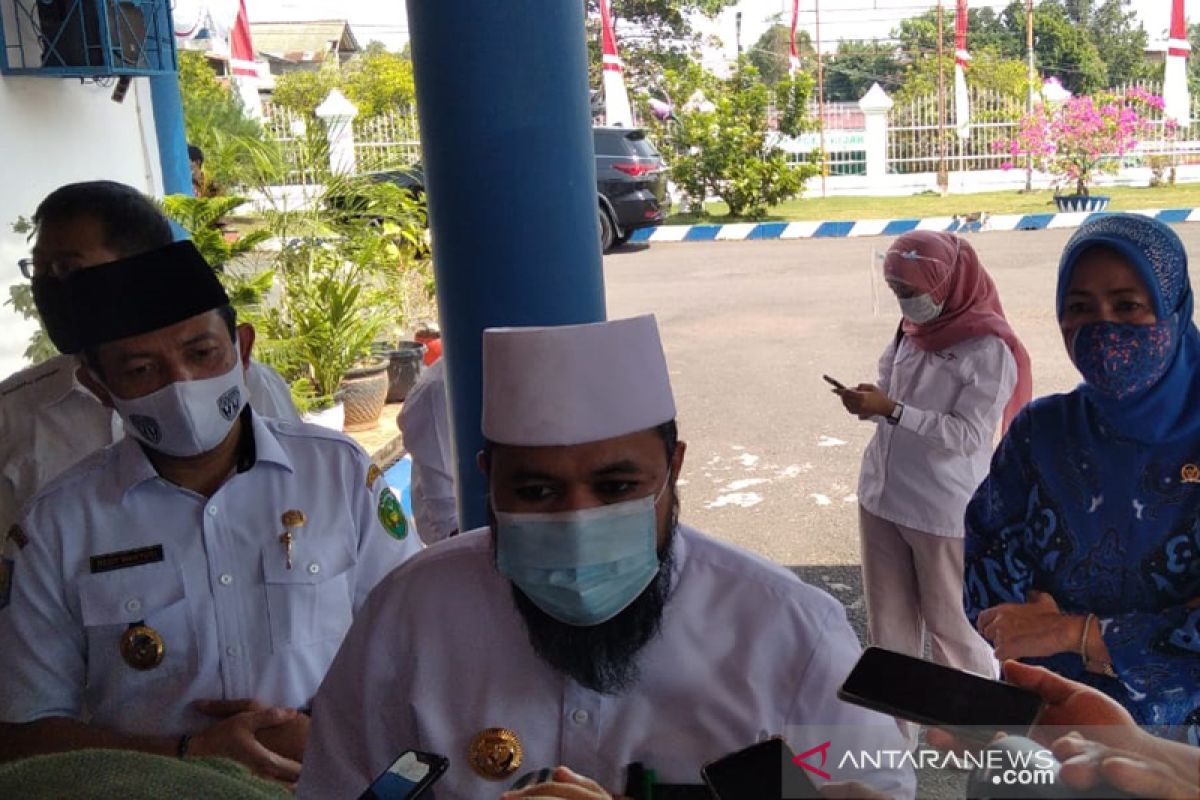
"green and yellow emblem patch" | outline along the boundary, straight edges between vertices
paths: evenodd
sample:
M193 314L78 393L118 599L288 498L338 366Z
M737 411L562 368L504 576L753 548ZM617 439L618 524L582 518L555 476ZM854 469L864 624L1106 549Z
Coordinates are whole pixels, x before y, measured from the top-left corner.
M390 487L385 487L380 496L377 511L378 518L386 531L395 539L404 540L408 534L408 525L399 499Z

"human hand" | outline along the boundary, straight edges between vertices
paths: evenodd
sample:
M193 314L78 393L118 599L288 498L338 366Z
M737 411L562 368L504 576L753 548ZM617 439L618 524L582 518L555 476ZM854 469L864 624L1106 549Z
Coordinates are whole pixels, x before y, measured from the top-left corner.
M259 731L293 722L299 712L293 709L269 706L252 699L232 700L199 700L192 705L197 711L220 721L192 737L187 752L189 756L213 756L229 758L243 763L258 775L290 785L298 780L300 769L298 761L275 752L258 741L256 737Z
M505 792L501 796L501 800L518 800L518 798L561 798L565 800L620 800L609 793L594 781L578 774L564 766L558 766L552 773L549 781L531 785L518 790Z
M1137 797L1171 800L1193 800L1200 795L1200 775L1181 775L1165 763L1136 753L1111 747L1084 738L1075 732L1054 742L1050 749L1061 763L1060 780L1073 789L1088 790L1102 783Z
M889 796L870 786L860 781L842 781L825 783L818 790L821 796L830 800L892 800Z
M305 747L312 719L304 713L297 713L294 718L280 725L261 729L256 732L255 737L260 743L275 753L298 762L302 762Z
M1053 597L1046 593L1030 590L1025 603L1005 603L983 610L977 621L978 631L994 646L996 658L1002 661L1010 659L1051 656L1061 652L1074 651L1082 634L1083 618L1072 615L1063 615Z
M854 389L835 390L847 411L858 416L859 420L867 420L874 416L887 416L891 414L896 404L883 392L877 387L871 384L860 383Z
M1033 730L1032 737L1046 746L1072 731L1085 730L1088 738L1113 747L1139 752L1150 735L1141 730L1127 710L1117 701L1100 691L1084 684L1065 678L1047 669L1014 661L1008 661L1003 664L1004 681L1033 691L1041 697L1044 704Z

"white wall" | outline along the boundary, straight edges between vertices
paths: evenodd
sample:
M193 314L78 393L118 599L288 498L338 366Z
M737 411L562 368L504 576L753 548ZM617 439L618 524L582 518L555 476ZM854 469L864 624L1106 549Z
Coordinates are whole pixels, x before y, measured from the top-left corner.
M30 217L42 198L59 185L82 180L109 179L123 182L161 197L161 177L148 79L136 78L121 105L109 99L113 88L81 83L78 79L0 75L0 163L4 164L3 187L0 191L0 302L9 299L9 285L22 280L16 262L27 255L29 246L24 237L13 233L10 226L21 216ZM6 305L0 307L0 379L25 365L22 356L32 326Z

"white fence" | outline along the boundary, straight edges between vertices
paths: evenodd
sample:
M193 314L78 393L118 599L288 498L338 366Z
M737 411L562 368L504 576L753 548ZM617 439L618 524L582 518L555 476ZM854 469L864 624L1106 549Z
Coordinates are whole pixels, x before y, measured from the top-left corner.
M419 131L415 109L405 108L367 119L354 119L352 124L354 163L355 171L359 173L381 171L411 165L421 159ZM324 124L318 119L301 115L281 107L271 107L265 111L264 126L269 136L277 142L288 169L287 184L311 184L319 181L319 176L329 165L329 155Z

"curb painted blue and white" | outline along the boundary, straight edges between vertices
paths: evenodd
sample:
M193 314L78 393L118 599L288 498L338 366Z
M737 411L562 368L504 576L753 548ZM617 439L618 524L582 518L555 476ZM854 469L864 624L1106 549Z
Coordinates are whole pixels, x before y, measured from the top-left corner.
M1024 230L1040 230L1078 227L1089 219L1110 212L1070 212L1066 213L952 216L917 219L885 219L850 221L815 221L682 225L669 225L635 230L630 237L630 242L690 242L805 239L816 238L849 238L871 236L897 236L914 230L965 233ZM1200 222L1200 208L1137 210L1122 212L1149 216L1167 223Z

